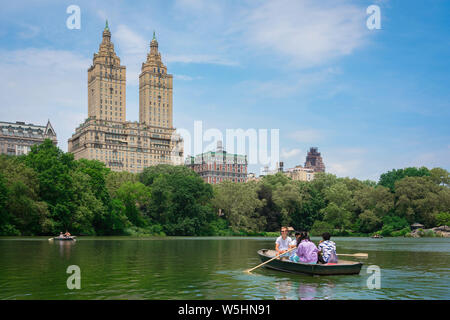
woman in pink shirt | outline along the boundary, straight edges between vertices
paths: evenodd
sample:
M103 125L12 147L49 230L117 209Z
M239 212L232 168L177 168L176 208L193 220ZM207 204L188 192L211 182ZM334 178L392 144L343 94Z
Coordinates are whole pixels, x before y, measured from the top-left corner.
M302 232L300 236L300 243L298 244L297 251L297 255L299 259L299 262L304 263L309 263L313 264L317 263L318 257L318 249L314 243L310 241L309 234L308 236L307 232Z

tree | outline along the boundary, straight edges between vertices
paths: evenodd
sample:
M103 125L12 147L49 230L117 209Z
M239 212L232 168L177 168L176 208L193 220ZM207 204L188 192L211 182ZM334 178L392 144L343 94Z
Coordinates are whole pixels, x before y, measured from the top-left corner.
M351 213L344 208L339 206L333 202L331 202L325 208L321 210L324 215L324 221L328 223L333 226L333 227L342 231L347 227L349 227L351 223Z
M238 232L238 231L253 232L262 230L262 229L266 223L265 218L258 215L257 213L257 209L262 207L264 203L258 198L257 189L257 185L255 182L241 183L234 183L229 181L225 181L215 186L214 191L214 197L212 201L214 208L222 210L233 231Z
M46 203L42 202L38 197L39 191L39 185L37 175L32 169L26 167L24 163L19 159L15 157L6 157L2 156L0 159L0 173L3 178L3 183L7 193L4 201L4 213L1 224L4 224L2 234L7 235L34 235L48 232L52 226L52 222L49 217Z
M151 192L151 201L148 207L149 216L153 221L162 225L165 233L169 235L201 235L209 233L209 223L217 217L213 213L211 205L211 200L213 196L213 191L211 185L205 183L201 177L192 170L184 166L159 165L152 167L148 167L140 174L139 178L142 183L150 188Z
M72 201L73 197L73 183L70 171L74 168L75 164L71 153L64 153L59 149L47 138L42 144L32 146L31 151L22 159L26 165L37 173L39 198L47 203L50 213L50 217L53 221L53 228L52 232L56 233L69 226L66 224L70 215L74 213L76 209Z
M281 214L273 200L272 189L268 184L263 183L259 183L259 188L257 189L258 199L262 201L263 206L257 208L257 212L260 216L265 218L266 222L266 226L265 226L264 230L273 232L279 230L281 225Z
M148 219L143 214L143 209L150 204L151 194L151 189L143 184L139 182L131 183L133 182L126 182L120 186L120 187L117 191L117 197L125 207L125 213L129 221L133 224L138 227L146 227L149 223Z
M124 183L129 182L134 183L139 181L139 175L137 174L125 171L119 172L110 171L107 175L106 178L105 183L108 191L111 198L116 198L117 196L117 191Z
M410 223L419 222L423 224L427 227L433 227L436 222L435 219L436 214L440 212L449 210L450 198L450 191L447 187L443 187L435 184L430 177L407 177L395 183L396 212L398 216L403 217Z
M410 168L401 169L389 171L387 173L383 173L380 177L378 184L388 188L393 192L395 192L395 183L400 180L406 177L415 177L430 176L430 171L425 167L418 168L414 167L408 167Z
M273 194L273 198L274 202L277 206L282 214L282 218L281 222L283 226L290 225L295 214L296 218L298 218L301 211L302 202L302 198L298 187L295 183L291 182L280 186L274 190ZM296 219L296 226L302 222Z
M434 168L430 170L430 173L432 181L439 185L445 186L449 186L450 180L450 173L446 170L442 168Z

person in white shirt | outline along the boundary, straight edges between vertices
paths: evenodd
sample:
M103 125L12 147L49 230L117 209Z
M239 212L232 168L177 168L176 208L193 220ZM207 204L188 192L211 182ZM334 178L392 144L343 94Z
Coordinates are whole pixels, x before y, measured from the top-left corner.
M275 249L279 255L280 255L288 251L292 242L292 240L289 236L288 238L288 231L286 227L282 227L281 230L281 236L279 236L276 240L275 244Z

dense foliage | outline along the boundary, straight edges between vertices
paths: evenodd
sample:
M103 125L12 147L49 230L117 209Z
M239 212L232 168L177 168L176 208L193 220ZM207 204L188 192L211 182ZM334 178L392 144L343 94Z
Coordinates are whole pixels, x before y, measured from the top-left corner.
M312 182L293 181L281 173L264 177L259 182L238 183L224 182L213 186L206 183L193 171L183 166L160 165L147 168L140 174L124 172L113 172L98 161L84 159L75 161L72 154L62 152L48 140L38 146L34 146L29 154L18 157L0 156L0 235L39 235L56 234L66 230L78 235L264 235L278 231L281 225L288 225L297 230L310 230L314 235L327 231L335 235L351 235L379 233L386 236L403 235L410 231L409 226L417 221L427 228L450 223L450 201L449 172L441 168L408 168L390 171L381 175L379 182L342 178L326 173L318 173Z

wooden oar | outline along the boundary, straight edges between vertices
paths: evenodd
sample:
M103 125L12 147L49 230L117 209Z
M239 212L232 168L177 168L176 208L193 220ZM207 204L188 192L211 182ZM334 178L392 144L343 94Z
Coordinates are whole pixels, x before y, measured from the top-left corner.
M349 256L361 258L368 258L368 253L356 253L354 254L336 254L339 256Z
M292 248L281 254L279 254L274 257L270 259L265 262L262 263L257 266L247 270L245 272L249 273L254 270L258 268L263 265L264 265L269 262L295 249L297 249L297 247L293 247L295 248Z

